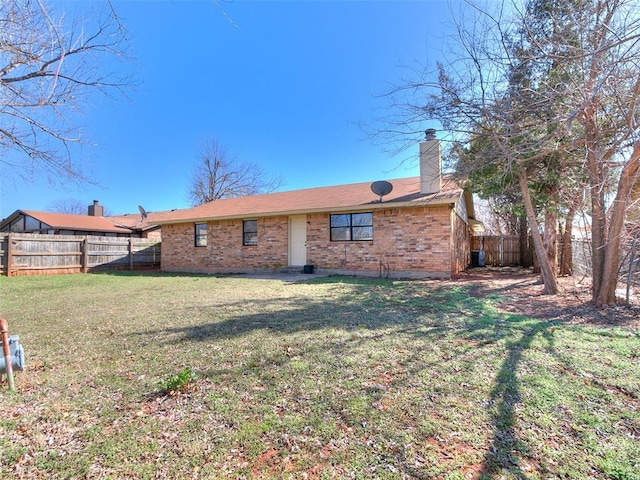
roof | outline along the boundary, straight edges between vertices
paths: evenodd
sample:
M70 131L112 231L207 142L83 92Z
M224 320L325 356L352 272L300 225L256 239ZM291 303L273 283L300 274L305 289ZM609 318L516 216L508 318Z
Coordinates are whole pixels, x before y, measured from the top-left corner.
M158 225L154 223L154 220L161 218L164 212L146 212L146 218L142 218L141 213L132 214L116 215L104 217L115 225L138 231L144 231L158 228Z
M447 204L458 202L464 191L455 183L450 175L444 175L443 180L443 187L440 192L433 194L420 194L420 177L413 177L389 180L394 189L380 201L378 196L371 191L371 182L322 187L217 200L193 208L163 212L152 223L165 224L226 219L325 212L335 212L351 210L371 210L387 208Z
M127 228L122 228L115 225L111 222L102 217L82 215L57 213L33 211L27 210L17 210L3 222L11 221L20 214L29 216L47 225L53 229L115 233L131 234L131 230Z

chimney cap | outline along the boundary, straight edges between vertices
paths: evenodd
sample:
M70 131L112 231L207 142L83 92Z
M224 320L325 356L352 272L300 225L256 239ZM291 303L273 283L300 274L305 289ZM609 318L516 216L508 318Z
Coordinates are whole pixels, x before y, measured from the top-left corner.
M99 201L97 200L93 200L93 205L98 205L99 203Z
M425 139L428 140L435 140L436 138L436 129L432 128L425 130Z

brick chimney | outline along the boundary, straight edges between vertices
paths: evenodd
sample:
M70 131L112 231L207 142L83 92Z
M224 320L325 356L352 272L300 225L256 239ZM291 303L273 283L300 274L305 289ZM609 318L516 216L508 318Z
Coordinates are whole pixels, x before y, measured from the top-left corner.
M88 205L88 215L91 216L100 216L100 217L104 215L104 207L100 205L98 200L94 200L92 205Z
M439 140L436 139L436 129L427 129L425 132L425 141L421 142L419 146L420 150L420 192L423 194L430 194L439 192L442 187L441 149Z

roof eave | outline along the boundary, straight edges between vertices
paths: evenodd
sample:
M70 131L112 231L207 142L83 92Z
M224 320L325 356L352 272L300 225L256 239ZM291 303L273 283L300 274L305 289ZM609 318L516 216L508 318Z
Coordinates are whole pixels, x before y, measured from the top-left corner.
M264 212L257 214L238 214L218 216L198 217L170 220L152 222L156 225L181 224L184 223L202 223L212 221L218 221L240 219L260 218L276 216L284 216L308 214L323 213L355 212L377 210L392 208L402 208L447 205L454 204L459 198L462 192L456 193L447 196L400 202L388 201L378 202L356 205L338 206L329 208L327 207L308 209L287 210L279 211Z

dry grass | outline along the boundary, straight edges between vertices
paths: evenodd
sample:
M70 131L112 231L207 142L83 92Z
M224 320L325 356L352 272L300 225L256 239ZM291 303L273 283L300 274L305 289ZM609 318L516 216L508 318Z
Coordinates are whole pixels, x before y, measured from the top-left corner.
M276 280L147 274L107 274L1 279L0 313L20 336L27 353L28 371L17 375L17 393L0 392L0 478L519 478L542 479L555 478L640 479L640 336L632 328L567 321L561 315L525 316L499 308L498 303L522 297L510 287L487 289L463 282L408 282L331 277L293 284ZM197 375L171 396L163 386L187 367Z

